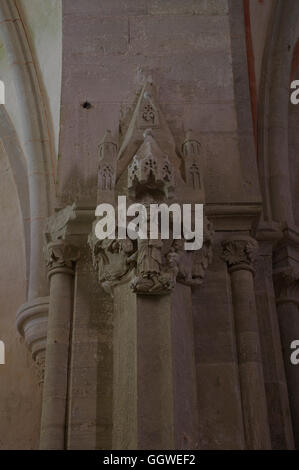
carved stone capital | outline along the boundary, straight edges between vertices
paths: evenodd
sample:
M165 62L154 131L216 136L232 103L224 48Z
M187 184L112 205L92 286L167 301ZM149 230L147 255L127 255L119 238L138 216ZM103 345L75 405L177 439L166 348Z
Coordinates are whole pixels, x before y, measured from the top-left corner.
M184 240L140 239L138 241L110 239L98 240L95 235L94 226L92 233L89 237L89 243L92 253L94 267L97 273L99 282L105 291L113 295L113 287L122 282L131 281L131 288L136 294L149 295L164 295L170 293L177 282L192 286L200 285L203 281L206 270L212 259L212 240L214 232L211 224L205 217L204 226L204 240L202 249L197 251L184 251Z
M76 262L79 258L79 252L78 248L62 240L58 240L50 243L45 247L45 254L46 262L50 275L52 270L63 269L61 268L67 269L72 271L74 268Z
M53 215L47 219L45 231L45 240L46 244L54 241L61 240L66 240L70 223L72 220L76 219L76 207L74 203L57 212Z
M131 283L131 287L134 292L138 294L149 295L161 295L168 294L174 287L176 279L176 272L170 264L170 263L165 262L165 244L163 240L159 239L155 240L148 239L144 240L138 240L138 244L137 249L132 258L136 263L135 275Z
M38 298L21 306L19 310L18 310L16 322L18 331L24 339L25 343L32 355L37 367L37 375L39 384L43 385L44 375L45 358L47 335L48 316L49 304L49 297L45 297L41 298Z
M206 271L213 258L213 250L212 245L214 234L213 224L204 216L203 239L203 245L200 250L190 251L185 251L183 248L184 239L180 244L177 240L174 241L171 249L167 256L169 261L172 266L176 266L175 270L176 272L176 281L189 286L193 287L201 285L204 279Z
M276 292L277 304L292 302L299 306L299 270L292 267L287 267L289 268L284 268L275 270L273 274L274 287Z
M130 278L130 274L134 264L132 259L130 258L134 251L133 241L126 239L125 240L109 239L99 240L95 235L95 231L94 227L96 223L94 221L92 232L89 236L88 241L92 254L93 265L95 270L97 273L99 283L108 294L113 295L113 287L117 284L125 281Z
M75 204L66 207L48 218L45 231L45 242L44 253L46 262L49 272L49 276L53 273L54 269L62 269L73 270L76 262L79 258L79 253L78 248L72 245L68 240L68 233L70 226L70 222L75 219L76 219Z
M224 240L222 243L223 253L222 257L226 262L230 271L242 269L247 269L253 271L253 264L258 252L258 245L257 241L249 237L239 237L237 238Z

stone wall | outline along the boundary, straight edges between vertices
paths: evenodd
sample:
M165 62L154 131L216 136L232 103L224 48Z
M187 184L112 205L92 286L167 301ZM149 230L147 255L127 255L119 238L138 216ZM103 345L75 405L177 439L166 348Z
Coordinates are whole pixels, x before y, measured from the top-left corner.
M0 326L0 337L6 347L6 364L0 366L0 449L38 449L40 422L41 390L40 390L33 360L22 339L16 331L16 313L21 304L26 301L26 283L24 234L20 208L17 194L7 156L0 140L0 189L1 211L0 242L1 269L0 276L0 293L1 303Z
M107 127L117 135L121 116L121 130L125 127L139 92L147 76L151 75L158 89L158 99L177 144L179 151L186 130L191 127L200 138L205 154L205 184L208 203L255 202L258 198L255 163L250 161L252 155L243 156L239 148L232 67L231 36L228 1L160 1L85 1L67 1L63 2L63 51L62 125L60 140L60 158L58 172L58 194L62 204L75 200L82 205L94 205L96 192L97 147ZM90 107L83 107L84 102L90 103Z

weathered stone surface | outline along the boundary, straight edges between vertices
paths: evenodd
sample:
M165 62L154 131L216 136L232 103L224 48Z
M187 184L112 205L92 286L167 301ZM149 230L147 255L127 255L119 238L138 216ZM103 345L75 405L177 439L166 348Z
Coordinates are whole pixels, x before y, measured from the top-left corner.
M188 51L188 55L201 52L208 53L227 49L229 43L228 28L228 21L227 17L206 17L194 16L190 17L180 16L181 17L155 16L151 17L145 16L140 16L130 19L130 54L143 54L147 57L156 56L170 56L174 50L176 55L182 55L184 51ZM184 33L188 28L188 34Z
M68 449L104 449L111 448L112 444L112 374L113 370L112 359L113 350L112 345L112 320L113 306L110 297L99 286L94 272L91 268L91 257L87 247L83 251L78 265L77 292L74 308L72 354L71 372L70 379L71 394L69 406L68 433Z
M179 0L154 0L149 3L148 8L150 14L181 15L189 15L187 14L196 15L217 15L226 14L228 11L228 5L227 0L187 0L183 2Z
M42 448L97 449L291 449L299 446L299 369L290 363L290 343L299 336L298 317L299 239L298 224L298 109L290 101L290 81L298 78L298 1L174 0L19 0L0 0L0 79L5 82L6 101L0 108L0 195L1 202L0 243L0 341L5 341L6 364L0 366L0 448L37 448L39 436ZM176 241L146 240L130 242L88 240L98 202L113 202L122 194L147 204L157 201L205 204L204 247L199 253L185 253ZM48 288L42 251L45 228L50 285L49 319L47 303ZM46 369L42 404L35 368L27 346L41 373ZM15 313L18 309L17 324L24 341L15 335ZM44 222L52 213L50 228Z
M221 449L230 448L241 449L245 447L238 372L235 341L233 329L233 315L229 280L225 265L217 255L217 247L212 264L207 275L205 282L200 289L195 289L193 293L193 308L195 344L195 353L197 380L199 418L199 449Z

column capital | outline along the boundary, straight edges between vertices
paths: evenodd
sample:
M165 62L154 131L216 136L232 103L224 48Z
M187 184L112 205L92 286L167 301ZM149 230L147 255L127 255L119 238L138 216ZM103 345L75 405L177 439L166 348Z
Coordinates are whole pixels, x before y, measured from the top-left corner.
M276 295L276 300L277 304L286 303L292 302L299 306L299 270L292 267L288 267L286 268L278 269L274 270L273 277L274 284Z
M208 265L211 263L213 254L212 244L214 232L211 222L205 216L203 230L204 236L203 245L200 250L188 251L184 250L184 239L179 240L147 239L138 239L135 243L128 238L124 240L110 239L98 240L95 234L95 226L98 221L94 221L92 231L88 240L92 252L93 264L98 276L98 281L106 292L113 296L113 289L116 285L129 281L134 293L142 295L163 295L171 293L177 282L192 287L200 286L203 282Z
M56 241L48 243L45 248L45 252L46 264L48 268L49 277L53 272L53 271L57 272L57 270L67 272L73 274L74 265L79 258L79 252L78 248L74 246L63 240L56 240Z
M71 243L69 239L69 231L72 220L76 219L76 207L74 203L73 205L64 208L48 218L45 231L45 242L44 253L49 277L58 270L61 272L66 272L73 275L74 264L79 258L79 249Z
M222 257L226 262L230 271L230 272L243 269L247 270L254 271L253 267L253 263L257 255L258 251L258 244L256 240L250 237L241 236L237 236L222 241Z

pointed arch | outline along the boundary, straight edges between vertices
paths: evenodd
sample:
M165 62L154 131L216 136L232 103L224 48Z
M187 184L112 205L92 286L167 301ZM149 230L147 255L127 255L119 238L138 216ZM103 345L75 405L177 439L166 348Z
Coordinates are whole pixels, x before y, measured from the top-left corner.
M48 112L41 88L41 82L21 15L15 0L1 0L0 5L0 35L7 53L15 86L21 120L22 120L23 130L20 142L26 158L30 211L30 275L28 291L28 300L47 295L48 288L45 273L43 254L43 232L45 219L50 215L53 206L54 188L54 150L53 135L49 132L48 119Z
M259 97L258 124L258 142L259 170L262 193L263 193L264 217L266 221L286 222L290 224L294 224L294 217L292 199L290 187L290 173L288 155L288 124L291 68L293 53L296 42L296 35L299 19L299 2L291 0L279 0L275 3L269 26L264 52L261 83Z

